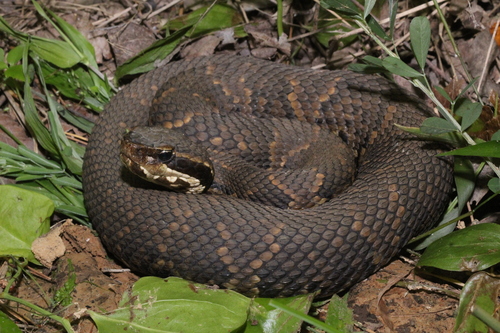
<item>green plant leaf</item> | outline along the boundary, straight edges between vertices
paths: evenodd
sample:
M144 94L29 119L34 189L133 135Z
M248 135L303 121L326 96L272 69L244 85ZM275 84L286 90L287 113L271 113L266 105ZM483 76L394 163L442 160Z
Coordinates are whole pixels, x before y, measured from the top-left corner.
M30 52L33 52L41 58L61 68L69 68L79 63L82 59L73 49L70 45L62 41L56 40L31 37Z
M36 1L32 0L32 2L38 13L58 30L62 38L75 50L80 53L81 61L84 64L97 68L97 63L95 57L95 51L92 45L76 28L69 24L51 11L47 9L44 10ZM53 18L56 22L52 21Z
M156 62L165 58L174 51L174 50L181 41L181 39L192 26L186 26L165 38L155 42L136 56L130 59L118 68L115 73L115 80L118 80L124 76L142 73L152 70L155 66Z
M0 311L0 332L3 333L22 333L22 332L19 328L4 312Z
M412 245L412 248L417 251L423 250L433 243L437 240L453 232L455 228L457 223L456 222L449 225L431 233L431 234L420 241L417 241L416 245ZM447 212L442 218L436 227L436 228L441 226L458 217L460 210L455 207Z
M0 51L0 70L6 69L8 67L6 62L5 61L5 52L2 48Z
M360 18L362 17L362 15L361 10L357 7L356 7L352 1L332 0L321 0L321 6L325 8L329 9L352 16L356 16Z
M301 319L280 310L269 304L272 299L268 298L254 298L250 306L245 333L259 333L268 331L273 332L297 332L299 331L303 321ZM298 296L280 299L283 304L304 314L308 312L311 306L315 294L307 294Z
M389 8L390 12L389 16L390 20L390 38L393 38L394 34L394 30L396 19L397 12L398 6L398 1L396 0L389 0Z
M274 298L269 301L269 305L277 308L284 312L289 314L296 318L298 318L314 326L319 329L324 331L328 333L341 333L329 325L321 321L293 308L289 307L283 299L278 298ZM310 296L313 297L315 296Z
M353 312L348 305L348 293L342 297L337 296L339 295L333 295L328 306L328 309L325 321L325 323L329 325L337 330L341 332L352 332L354 323Z
M467 92L470 87L474 85L479 78L480 77L474 77L467 85L467 86L462 89L456 98L457 99L461 97L465 92Z
M423 77L423 74L417 71L409 66L399 59L394 57L387 57L382 60L383 66L391 73L405 77L414 78L419 78Z
M456 107L455 112L458 116L462 117L461 124L461 130L464 131L470 127L479 117L482 111L482 105L479 103L470 101L469 99L462 99L458 105L458 102Z
M54 86L63 95L79 102L82 101L85 106L96 111L101 111L108 102L112 94L110 86L100 80L96 80L95 75L83 66L77 66L69 70L60 69L46 62L40 62L41 73L45 79L46 84ZM84 120L80 117L77 118L70 113L63 111L64 109L60 107L60 114L67 120L81 129L89 132L92 127L91 123Z
M435 86L434 89L440 93L446 100L452 104L454 102L449 95L443 88L439 86Z
M172 277L165 279L154 277L144 277L137 281L134 285L130 295L125 295L121 302L120 308L105 316L89 310L92 318L97 325L100 333L124 331L133 332L137 330L144 332L182 332L186 333L221 332L230 332L243 328L246 323L248 308L250 304L250 299L230 290L216 290L207 286Z
M421 130L424 134L428 134L433 135L447 133L452 132L457 130L454 126L454 125L444 119L436 117L430 117L426 119L425 119L422 124L421 126Z
M371 12L376 2L376 0L366 0L365 3L363 17L366 19Z
M14 65L9 67L5 70L4 74L6 78L10 78L23 82L25 81L25 77L23 72L22 65Z
M35 258L31 250L31 245L34 240L49 230L50 224L50 218L54 210L54 205L52 201L45 196L10 185L0 185L0 196L2 199L0 205L0 256L13 256L27 258L31 263L40 264Z
M418 262L418 266L429 266L451 271L467 271L474 272L486 269L500 262L500 225L490 223L486 223L468 227L464 229L456 231L436 241L429 246L423 254Z
M366 19L366 23L370 28L375 35L385 40L389 40L389 38L385 32L385 31L380 25L377 20L372 16L374 15L369 15Z
M460 299L455 327L453 332L457 333L482 332L486 333L491 332L488 325L475 316L475 308L479 307L484 311L491 315L496 313L498 309L498 301L497 296L500 291L500 279L491 276L483 272L478 272L470 277L463 288ZM499 327L497 322L497 328Z
M488 188L494 193L500 193L500 179L498 178L493 178L489 180L488 184Z
M410 26L410 40L413 51L416 59L419 65L422 70L425 68L426 60L430 44L431 36L431 32L429 20L424 16L420 16L412 19Z
M216 5L202 7L190 13L170 21L169 21L168 26L170 29L179 30L187 26L193 27L187 34L189 37L194 38L216 31L232 27L239 24L243 23L243 20L239 12L232 7L220 4L214 4Z
M472 156L487 157L500 158L500 141L487 141L489 142L484 142L462 148L439 154L439 156L448 156L452 155L463 156Z
M368 74L381 73L388 73L387 69L383 66L382 61L383 60L372 56L366 56L362 58L363 63L359 63L349 64L348 69L356 72Z
M459 211L462 211L473 192L475 187L476 180L475 171L472 163L469 158L465 158L460 156L456 156L454 160L454 173L455 183L457 188L458 202L458 207Z

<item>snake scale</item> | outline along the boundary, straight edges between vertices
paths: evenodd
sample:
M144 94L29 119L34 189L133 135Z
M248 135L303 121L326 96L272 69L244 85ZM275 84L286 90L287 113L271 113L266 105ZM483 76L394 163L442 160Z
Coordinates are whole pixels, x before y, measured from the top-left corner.
M145 74L123 88L108 105L93 129L85 155L83 179L85 203L92 222L108 251L137 273L164 277L175 275L200 283L211 283L249 295L268 297L288 296L320 290L321 297L344 290L382 267L415 235L435 223L445 209L452 187L452 168L450 159L436 157L440 146L419 140L394 125L417 126L431 113L417 98L382 77L342 71L317 71L245 57L217 55L174 62ZM119 160L120 141L126 129L149 123L149 116L166 127L185 128L202 141L218 145L223 137L230 144L238 141L237 132L226 126L209 128L202 122L193 120L201 109L223 115L247 115L270 122L277 118L293 119L317 125L335 133L358 155L358 171L352 185L339 195L316 207L302 210L282 209L236 198L217 195L176 193L147 187L125 171ZM165 98L170 109L157 117L152 105Z

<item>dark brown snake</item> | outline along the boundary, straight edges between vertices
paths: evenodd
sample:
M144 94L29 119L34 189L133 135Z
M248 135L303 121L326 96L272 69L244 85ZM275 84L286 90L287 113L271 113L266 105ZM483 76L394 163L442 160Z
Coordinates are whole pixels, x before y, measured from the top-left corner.
M418 126L430 112L418 99L383 78L344 71L317 71L267 62L250 58L221 55L176 62L157 69L135 80L115 96L93 129L85 155L83 179L85 201L89 216L107 249L135 272L165 277L175 275L197 282L215 284L247 294L265 297L287 296L321 290L320 296L327 296L346 289L386 264L415 235L435 223L446 206L452 186L452 168L449 160L435 157L439 148L401 131L394 125ZM199 109L222 114L242 113L265 119L286 117L320 125L334 132L359 155L357 175L352 185L338 196L316 207L302 210L282 209L231 197L203 194L183 194L146 188L123 168L119 159L119 143L126 129L147 124L153 100L160 103L166 97L170 111L154 118L167 127L192 128L201 141L218 144L220 138L238 143L238 131L227 126L212 128L195 119Z

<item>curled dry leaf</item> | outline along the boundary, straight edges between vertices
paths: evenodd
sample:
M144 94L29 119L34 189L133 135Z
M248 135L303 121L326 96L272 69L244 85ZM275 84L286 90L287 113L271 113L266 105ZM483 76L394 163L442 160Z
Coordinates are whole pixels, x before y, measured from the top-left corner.
M34 254L35 258L44 266L51 269L54 261L65 254L66 248L60 235L63 230L65 226L74 224L69 220L64 223L58 223L51 228L49 232L45 234L33 241L31 249Z

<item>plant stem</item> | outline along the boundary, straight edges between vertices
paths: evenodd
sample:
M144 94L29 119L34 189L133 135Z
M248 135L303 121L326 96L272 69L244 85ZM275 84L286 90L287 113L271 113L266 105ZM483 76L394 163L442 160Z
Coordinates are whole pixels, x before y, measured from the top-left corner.
M432 101L435 105L441 115L454 126L466 141L470 145L476 145L475 141L471 138L469 134L461 130L461 126L445 108L437 98L430 88L425 86L422 82L417 79L411 79L410 82L415 86L423 91ZM390 56L395 57L399 59L399 56L395 53L388 49L386 45L375 35L364 21L359 19L355 19L355 21L359 27L363 29L368 36L373 40ZM487 163L496 175L500 178L500 170L489 158L485 158L486 163Z
M476 305L472 305L472 313L478 318L495 331L500 333L500 322L490 315L487 311Z
M0 294L0 299L4 299L9 301L13 301L23 305L37 312L43 316L45 316L60 323L65 329L69 333L74 333L74 332L69 321L66 319L56 315L36 305L17 297L13 296L9 294L4 290L4 292Z
M282 0L277 0L277 22L278 40L284 31L283 28L283 4Z

